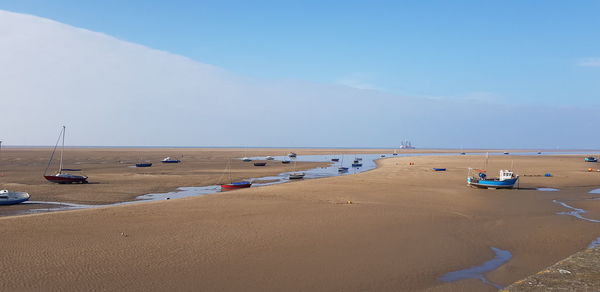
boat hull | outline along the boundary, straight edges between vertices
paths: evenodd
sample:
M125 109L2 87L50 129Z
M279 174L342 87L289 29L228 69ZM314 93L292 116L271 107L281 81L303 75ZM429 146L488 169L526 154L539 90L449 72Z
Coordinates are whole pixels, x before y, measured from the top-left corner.
M353 162L352 167L362 167L362 163L354 163Z
M151 167L152 165L152 163L139 163L134 166L138 167Z
M182 161L178 160L170 160L164 161L164 160L160 162L165 163L179 163Z
M288 160L284 160L280 162L283 164L288 164L292 161Z
M225 191L238 189L247 188L251 187L252 183L248 182L235 182L237 183L225 184L221 185L221 191Z
M29 200L30 196L28 193L22 192L9 192L5 193L0 193L0 205L13 205L21 203L26 201Z
M54 176L50 175L52 176L44 176L44 178L50 182L54 183L63 184L81 183L83 184L88 183L87 179L89 178L85 176L77 176L75 175L67 177L63 176Z
M254 166L266 166L266 162L256 162L255 161Z

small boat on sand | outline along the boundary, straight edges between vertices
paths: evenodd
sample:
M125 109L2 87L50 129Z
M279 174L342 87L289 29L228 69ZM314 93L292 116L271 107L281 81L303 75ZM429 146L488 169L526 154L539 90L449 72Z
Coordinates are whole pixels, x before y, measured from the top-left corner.
M221 187L221 191L234 190L236 189L247 188L251 187L252 183L247 181L240 181L238 182L234 182L226 184L223 184L219 187Z
M81 169L69 169L63 168L63 161L64 145L66 128L64 125L59 135L59 138L53 150L47 166L45 170L43 175L45 179L53 183L64 184L81 183L83 184L88 183L88 177L83 175L78 175L62 172L65 171L81 171ZM50 166L61 138L62 138L62 146L60 156L60 162L59 166L58 171L55 175L48 175L46 174Z
M291 179L303 179L305 175L305 173L303 172L292 172L294 173L290 173L288 178Z
M290 152L288 155L288 157L294 158L297 157L297 154L293 152Z
M466 155L466 153L465 152L461 152L460 155Z
M0 205L12 205L21 203L26 201L29 200L30 196L28 193L24 192L14 192L6 190L0 190Z
M434 171L446 171L446 168L433 168Z
M162 160L161 159L161 163L180 163L181 161L177 159L172 159L171 157L167 157Z
M467 177L467 184L474 187L483 188L502 189L504 188L509 189L514 187L518 180L519 176L508 170L499 170L499 178L488 178L484 170L478 170L469 168L469 173ZM471 174L474 172L478 172L477 176Z
M586 162L598 162L597 158L590 156L591 157L587 157L583 160Z
M339 158L332 158L331 161L336 162L340 161L339 160Z
M289 160L282 160L281 163L284 164L288 164L292 162Z
M360 159L355 159L352 164L352 167L362 167L362 163L358 160Z
M266 166L267 163L265 162L254 162L254 166Z
M507 152L503 152L504 155L509 155L511 153Z
M266 156L265 160L274 160L274 157L270 156Z
M139 168L144 167L151 167L152 165L153 164L148 162L144 162L142 163L136 163L135 166Z
M242 160L242 161L246 162L250 162L253 160L247 157L243 157Z

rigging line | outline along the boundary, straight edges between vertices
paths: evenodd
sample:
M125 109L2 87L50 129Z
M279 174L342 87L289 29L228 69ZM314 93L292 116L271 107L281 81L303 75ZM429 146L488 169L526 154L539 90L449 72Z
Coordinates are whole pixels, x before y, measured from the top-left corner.
M59 135L56 143L51 154L51 156L48 162L48 164L44 172L44 175L46 175L47 171L50 166L52 161L55 154L55 152L60 141L60 140L62 133L62 129Z

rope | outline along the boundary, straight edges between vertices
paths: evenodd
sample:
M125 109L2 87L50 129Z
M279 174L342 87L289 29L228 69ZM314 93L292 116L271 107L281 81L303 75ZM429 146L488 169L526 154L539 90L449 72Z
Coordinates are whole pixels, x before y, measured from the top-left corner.
M52 161L55 154L56 149L60 141L61 136L64 129L62 129L59 135L56 143L51 154L51 156L48 162L48 164L44 172L44 176L46 175L47 171L50 166Z

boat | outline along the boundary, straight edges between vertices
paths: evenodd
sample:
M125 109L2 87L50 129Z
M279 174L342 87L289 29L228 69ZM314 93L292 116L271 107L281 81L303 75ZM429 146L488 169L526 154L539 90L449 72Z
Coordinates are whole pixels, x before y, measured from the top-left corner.
M362 158L360 157L359 157L354 160L361 161L362 161Z
M338 172L346 172L350 169L348 167L344 167L340 166L339 168L338 166Z
M586 162L596 162L598 161L597 158L590 156L591 157L587 157L583 160Z
M12 205L21 203L26 201L29 200L30 196L28 193L24 192L17 192L6 190L0 190L0 205ZM0 141L0 153L1 151L1 145L2 141Z
M541 155L543 153L541 152L537 152L538 155Z
M511 153L507 152L503 152L504 155L509 155Z
M0 190L0 205L12 205L21 203L26 201L29 200L30 196L28 193L24 192L16 192L5 190Z
M514 187L518 180L520 176L514 174L511 170L499 170L499 178L487 178L486 171L469 168L469 173L467 177L467 185L480 188L505 189L503 188L509 189ZM477 176L471 174L475 171L478 172Z
M226 167L224 171L228 174L230 183L222 184L220 186L221 191L228 191L238 189L247 188L251 187L252 183L253 182L245 181L233 181L231 175L231 162L229 159Z
M162 160L161 159L161 163L180 163L181 161L182 160L174 159L170 158L172 157L167 157Z
M336 162L340 161L339 160L339 158L332 158L331 161Z
M466 153L465 152L461 152L460 155L466 155Z
M266 166L267 163L265 162L254 162L254 166Z
M247 157L243 157L242 160L242 161L246 162L250 162L253 160Z
M288 155L288 157L294 158L297 157L297 154L293 152L290 152Z
M252 183L247 181L240 181L238 182L234 182L226 184L223 184L219 187L221 187L221 191L234 190L236 189L247 188L251 187Z
M284 164L288 164L292 162L289 160L282 160L281 163Z
M135 166L138 167L151 167L152 165L152 163L146 162L142 163L136 163Z
M434 171L446 171L446 168L433 168Z
M62 129L60 133L56 144L53 150L47 166L45 170L43 175L45 179L53 183L65 184L80 183L84 184L88 182L88 177L83 175L77 175L64 172L65 171L81 171L81 169L69 169L63 168L63 162L64 146L66 127L62 125ZM58 170L55 175L47 175L48 170L50 166L61 138L62 138L62 144L60 156L60 161Z
M357 159L355 159L352 164L352 167L362 167L362 163Z
M303 172L296 172L296 165L297 161L295 159L294 164L293 172L291 172L288 176L289 179L303 179L305 175L305 173Z
M386 155L382 155L379 157L383 157L381 158L386 157Z
M275 159L271 156L266 156L265 160L273 160Z

